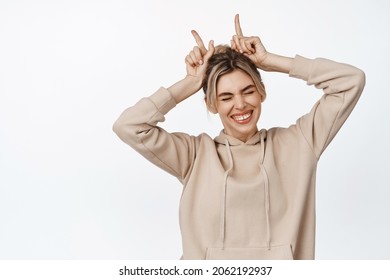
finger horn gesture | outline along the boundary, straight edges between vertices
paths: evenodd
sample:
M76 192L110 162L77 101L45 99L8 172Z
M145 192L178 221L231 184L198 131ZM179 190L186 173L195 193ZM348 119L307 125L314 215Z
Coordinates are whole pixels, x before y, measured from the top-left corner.
M231 45L232 49L236 51L244 54L250 58L254 62L256 66L260 68L262 62L267 57L267 52L261 41L259 37L253 36L247 37L243 35L242 29L240 23L239 15L237 13L234 20L235 24L235 32L236 34L232 36Z
M193 29L191 32L197 44L190 53L186 56L185 60L187 67L187 74L193 76L202 78L206 67L207 62L214 52L214 47L212 39L209 43L208 50L205 46L199 34Z

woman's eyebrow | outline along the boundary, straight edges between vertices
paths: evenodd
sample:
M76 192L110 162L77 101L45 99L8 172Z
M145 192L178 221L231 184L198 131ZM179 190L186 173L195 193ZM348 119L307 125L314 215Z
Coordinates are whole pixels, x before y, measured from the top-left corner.
M255 85L253 84L251 84L247 86L241 90L241 92L248 91L246 90L251 89L255 87Z
M255 85L253 84L251 84L247 86L240 90L240 92L244 92L250 89L255 88ZM229 92L222 92L217 95L219 97L224 96L233 95L233 93Z
M230 92L229 92L221 92L223 93L219 93L218 96L218 97L229 96L234 94Z

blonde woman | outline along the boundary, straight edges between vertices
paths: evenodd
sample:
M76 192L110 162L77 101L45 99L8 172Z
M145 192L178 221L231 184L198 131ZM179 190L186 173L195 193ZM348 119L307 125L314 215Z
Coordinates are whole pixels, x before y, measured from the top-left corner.
M365 83L365 74L355 67L325 59L309 59L298 55L293 58L277 55L267 51L258 37L247 37L242 34L238 14L235 18L236 33L232 38L230 46L214 46L212 40L206 47L197 32L191 31L197 44L185 58L187 74L184 78L168 88L162 88L124 111L114 125L114 130L121 139L150 161L179 179L183 186L182 197L180 203L180 223L183 251L182 259L314 259L315 243L315 180L317 163L321 155L350 114L361 94ZM261 115L261 105L267 95L258 69L284 73L292 77L301 79L323 91L323 95L314 105L311 111L287 128L258 129L258 122ZM183 133L170 133L159 127L157 123L165 121L164 115L185 99L198 92L202 87L205 94L205 102L209 111L219 115L224 128L217 137L213 138L206 134L194 136Z

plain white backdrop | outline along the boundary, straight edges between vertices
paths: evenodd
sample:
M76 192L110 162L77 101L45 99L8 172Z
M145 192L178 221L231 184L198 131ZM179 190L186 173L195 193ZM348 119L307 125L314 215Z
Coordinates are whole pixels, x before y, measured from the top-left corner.
M388 180L390 163L389 104L390 55L389 17L390 5L384 0L327 0L264 1L202 0L194 1L56 0L0 0L0 259L178 259L181 255L181 240L178 222L178 208L181 192L180 182L151 164L119 140L112 131L112 124L123 110L144 96L150 95L161 86L168 86L185 76L184 58L194 45L190 30L195 28L206 41L214 39L216 44L229 43L234 31L233 17L239 12L244 35L259 35L268 51L288 56L299 54L310 58L324 57L354 65L366 71L367 83L363 95L347 122L323 155L318 167L317 186L317 259L390 259L390 184ZM287 126L309 110L322 93L300 81L279 73L262 73L268 94L258 127ZM222 127L217 117L207 113L201 92L179 105L168 114L163 127L171 131L181 131L193 134L204 132L216 136Z

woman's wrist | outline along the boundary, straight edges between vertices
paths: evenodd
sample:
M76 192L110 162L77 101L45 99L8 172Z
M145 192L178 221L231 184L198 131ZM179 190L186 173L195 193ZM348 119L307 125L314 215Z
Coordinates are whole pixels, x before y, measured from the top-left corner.
M171 94L177 103L179 103L197 92L201 89L202 81L202 80L197 77L189 75L186 75L186 77L169 87L168 90Z
M288 73L290 72L292 66L293 60L293 58L289 57L282 56L275 54L271 53L267 53L267 56L263 61L259 68L265 71L275 72Z

